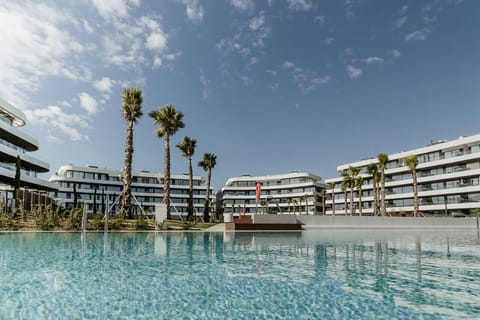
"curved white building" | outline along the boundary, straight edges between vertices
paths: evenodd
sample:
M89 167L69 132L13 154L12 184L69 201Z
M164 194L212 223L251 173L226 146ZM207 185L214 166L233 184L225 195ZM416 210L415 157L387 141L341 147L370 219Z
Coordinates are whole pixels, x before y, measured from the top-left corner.
M93 166L84 167L68 165L60 167L57 173L48 180L57 185L58 189L54 196L58 204L68 208L73 207L76 193L77 201L87 204L88 212L102 212L107 204L112 205L123 190L122 171L103 169ZM145 212L154 214L156 205L163 203L164 189L164 174L142 171L132 173L132 193L140 204ZM172 216L187 215L189 182L189 176L172 174L170 184L171 212ZM196 215L203 215L204 206L207 187L203 178L199 176L193 176L193 194L194 210ZM118 212L120 208L119 203L111 211ZM134 213L139 211L138 206L133 206ZM135 205L133 198L131 203Z
M326 189L326 185L321 182L321 177L307 172L291 172L283 174L260 176L255 176L245 175L228 179L225 185L217 195L217 208L223 205L223 211L226 213L233 213L236 217L241 213L251 214L258 213L270 213L321 214L322 210L321 200L319 196L322 189ZM260 198L257 202L257 193L256 186L258 182L260 185Z
M469 215L472 209L480 209L480 134L460 138L450 141L437 141L425 147L388 155L389 159L385 173L386 208L387 212L405 215L411 215L413 211L413 180L411 172L405 163L404 158L410 155L416 155L418 160L417 173L419 208L423 214L448 215ZM373 196L372 177L366 173L366 166L379 161L375 158L339 165L336 170L341 174L351 166L361 168L360 175L364 177L362 189L362 214L371 215L373 211ZM344 193L341 189L342 177L327 179L327 183L335 183L334 193L335 199L335 214L340 215L345 214ZM359 214L359 196L358 189L355 189L353 203L355 214ZM332 214L332 190L328 188L329 196L327 214ZM347 207L350 208L350 191L347 195ZM351 209L347 209L348 215Z
M49 164L31 156L27 153L38 150L38 141L34 138L22 132L19 128L25 125L25 115L19 110L0 98L0 187L4 190L11 190L11 186L15 179L17 157L21 158L21 186L28 188L40 190L55 190L55 186L47 181L37 178L37 173L45 173L49 171Z

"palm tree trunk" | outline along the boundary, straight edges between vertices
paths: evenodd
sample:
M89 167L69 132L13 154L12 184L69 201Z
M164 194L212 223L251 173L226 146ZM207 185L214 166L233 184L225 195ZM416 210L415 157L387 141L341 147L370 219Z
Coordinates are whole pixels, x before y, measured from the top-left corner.
M124 218L130 214L131 202L131 194L132 172L131 170L132 166L132 159L134 150L133 147L133 121L129 121L127 128L126 141L125 151L124 172L123 171L124 177L123 194L120 213L121 217Z
M164 164L165 168L164 177L164 203L166 204L167 208L167 219L171 219L170 200L170 146L169 148L170 142L170 137L167 133L165 136L165 147Z
M413 180L413 184L414 202L414 216L417 217L419 216L419 208L418 197L417 182L417 178L416 171L415 168L412 172Z
M209 220L211 223L213 219L212 218L210 215L210 194L211 174L211 168L208 169L207 186L205 203L204 220Z
M335 216L335 195L333 187L332 190L332 215Z
M350 190L350 215L353 216L354 205L353 202L353 191L354 187L352 186Z
M376 216L377 214L377 183L375 179L373 179L372 189L373 191L373 215Z
M381 205L380 212L381 210L381 215L384 216L386 215L386 211L385 194L385 174L384 169L382 169L381 176Z
M344 191L344 206L345 216L349 215L348 214L347 201L347 191Z
M326 207L325 205L325 201L326 193L322 193L322 215L325 216Z
M362 189L360 185L358 189L359 195L359 216L362 216Z
M195 219L194 215L193 200L193 173L191 157L189 155L188 159L189 173L189 192L188 211L188 215L193 218Z

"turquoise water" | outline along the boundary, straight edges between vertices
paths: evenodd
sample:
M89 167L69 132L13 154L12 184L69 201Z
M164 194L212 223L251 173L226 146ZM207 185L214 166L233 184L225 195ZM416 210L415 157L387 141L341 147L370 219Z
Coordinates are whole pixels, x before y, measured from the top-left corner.
M476 232L428 232L416 233L394 232L325 232L274 233L239 233L235 234L209 233L114 233L107 234L49 233L0 233L0 319L478 319L480 315L480 243Z

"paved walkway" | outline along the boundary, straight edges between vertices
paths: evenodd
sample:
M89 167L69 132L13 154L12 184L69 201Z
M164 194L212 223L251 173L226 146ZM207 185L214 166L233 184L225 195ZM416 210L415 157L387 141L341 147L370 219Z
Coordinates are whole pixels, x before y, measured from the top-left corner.
M217 232L221 232L225 231L225 225L224 223L220 223L207 229L204 231Z

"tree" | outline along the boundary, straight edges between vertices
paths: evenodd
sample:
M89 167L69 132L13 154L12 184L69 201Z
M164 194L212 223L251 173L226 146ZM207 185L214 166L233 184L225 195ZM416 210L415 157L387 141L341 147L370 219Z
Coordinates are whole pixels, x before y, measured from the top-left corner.
M367 166L367 172L372 178L373 199L373 214L375 217L378 213L378 175L379 177L378 167L376 163L372 163L368 165Z
M158 125L158 127L155 132L156 136L160 138L164 138L165 147L164 164L164 202L167 207L167 219L171 219L170 202L170 137L174 135L180 128L184 128L185 124L182 120L183 116L181 112L176 110L174 105L168 105L164 107L160 107L156 110L151 111L149 115L153 120L154 123Z
M417 182L417 178L416 169L418 165L418 160L416 156L417 155L411 155L406 157L405 156L404 160L406 164L409 168L412 174L413 182L414 205L414 210L413 214L415 218L420 216L418 198Z
M187 220L192 219L194 214L193 199L193 174L192 161L192 157L195 151L196 144L196 140L187 136L186 135L181 143L177 144L177 148L181 149L182 156L187 158L188 163L189 177L189 188L188 209Z
M142 95L142 90L138 88L127 88L123 90L121 112L124 119L127 123L127 128L125 150L125 154L123 174L123 194L120 211L120 214L123 218L131 213L131 201L132 165L132 161L134 149L133 144L133 129L134 125L143 114L141 109L143 100Z
M326 212L325 200L326 196L326 189L322 189L320 192L320 193L322 200L322 215L325 216Z
M335 186L335 182L330 182L329 184L331 189L332 199L332 215L335 216L335 195L334 190Z
M362 187L364 179L362 176L357 176L355 180L355 185L358 190L359 198L359 215L362 216Z
M352 167L354 166L349 166L349 169L348 169L350 176L350 198L351 206L350 210L351 210L350 214L353 215L354 211L353 191L356 186L356 180L360 171L360 168Z
M385 171L388 160L388 155L384 153L380 153L377 157L379 162L379 166L381 175L380 180L381 178L381 201L380 212L382 216L385 216L386 214L385 192Z
M349 182L344 179L341 184L341 189L344 194L344 213L346 217L347 213L347 191L349 187Z
M17 198L17 192L18 190L21 186L21 159L19 155L17 155L16 160L16 169L15 176L13 184L14 190L14 196L13 194L15 201Z
M296 210L298 202L296 199L292 199L293 205L293 213L296 214Z
M216 163L216 155L212 153L204 153L202 161L198 162L198 166L202 167L208 173L207 176L207 186L205 203L204 216L204 221L208 220L212 221L212 219L209 214L210 212L210 197L211 179L212 169L215 167Z
M291 213L291 208L293 201L292 199L288 199L287 202L289 207L288 212Z

